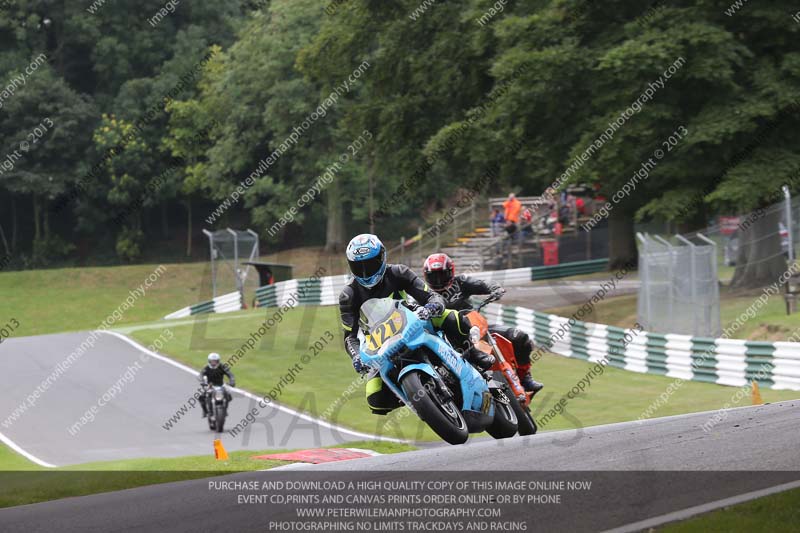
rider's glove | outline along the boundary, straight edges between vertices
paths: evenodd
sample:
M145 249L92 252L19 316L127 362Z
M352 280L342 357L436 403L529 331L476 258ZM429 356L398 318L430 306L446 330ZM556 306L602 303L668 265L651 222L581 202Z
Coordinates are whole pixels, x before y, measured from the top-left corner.
M431 309L426 306L423 306L416 309L415 313L417 317L421 320L426 321L430 319L432 315Z
M433 303L429 303L415 310L418 317L423 320L429 320L430 318L440 316L442 312L442 308Z
M235 381L230 381L229 384L230 387L234 387L235 388L236 386Z
M491 293L491 295L494 299L498 299L499 300L506 292L505 288L499 287Z
M362 363L361 359L357 356L352 359L352 364L356 372L362 374L368 371L368 367Z

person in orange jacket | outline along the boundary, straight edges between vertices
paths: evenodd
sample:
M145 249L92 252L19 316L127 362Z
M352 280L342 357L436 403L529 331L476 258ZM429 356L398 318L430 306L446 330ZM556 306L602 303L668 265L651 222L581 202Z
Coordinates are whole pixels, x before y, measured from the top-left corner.
M510 235L516 233L519 223L522 205L514 193L510 193L507 200L503 205L505 211L504 215L506 222L506 230Z

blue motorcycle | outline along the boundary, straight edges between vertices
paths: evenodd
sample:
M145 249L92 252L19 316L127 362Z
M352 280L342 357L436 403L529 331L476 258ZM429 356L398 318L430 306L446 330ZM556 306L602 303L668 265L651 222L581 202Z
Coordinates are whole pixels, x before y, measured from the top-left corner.
M361 306L360 325L362 333L360 356L363 363L379 370L384 383L438 435L450 444L462 444L468 439L469 433L487 432L495 438L509 438L517 432L517 418L500 383L485 377L458 354L439 332L435 331L430 321L421 321L405 302L386 298L369 300Z

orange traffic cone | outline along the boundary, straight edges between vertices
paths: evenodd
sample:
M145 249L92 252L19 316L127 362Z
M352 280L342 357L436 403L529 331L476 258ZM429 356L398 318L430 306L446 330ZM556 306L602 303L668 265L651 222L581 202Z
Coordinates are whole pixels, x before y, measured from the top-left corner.
M757 381L752 380L752 405L761 405L764 403L760 394L759 386Z
M214 446L215 458L218 460L228 460L229 457L220 439L214 439Z

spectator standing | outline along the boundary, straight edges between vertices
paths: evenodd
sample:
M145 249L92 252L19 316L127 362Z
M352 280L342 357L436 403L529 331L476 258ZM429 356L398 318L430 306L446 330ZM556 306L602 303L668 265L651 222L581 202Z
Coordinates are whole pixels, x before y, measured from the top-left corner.
M526 207L522 214L522 232L524 236L529 236L533 234L533 229L532 225L533 217L532 207Z
M511 235L517 232L522 205L514 193L510 193L507 200L503 203L504 211L504 217L506 221L506 231Z
M577 197L575 203L576 208L578 216L585 216L586 214L585 202L582 197Z
M490 217L492 236L497 237L500 233L503 226L505 222L505 218L503 212L502 214L499 208L495 208L491 217Z
M563 226L567 226L570 221L570 210L569 206L565 203L560 207L559 212L558 220Z

